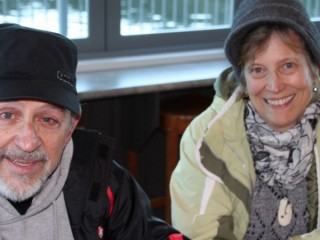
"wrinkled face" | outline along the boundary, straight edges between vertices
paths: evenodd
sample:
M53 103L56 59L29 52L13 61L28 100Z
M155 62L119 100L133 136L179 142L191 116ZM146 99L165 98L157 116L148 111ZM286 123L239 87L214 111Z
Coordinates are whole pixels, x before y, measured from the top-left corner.
M65 146L70 139L78 120L72 118L70 112L50 104L38 101L27 100L17 101L0 102L0 194L9 199L16 201L22 201L32 196L39 191L44 183L50 175L56 168L60 161Z
M248 94L252 103L259 114L274 131L282 132L291 128L300 120L312 96L312 86L313 86L310 67L305 56L286 45L280 37L273 33L267 43L265 50L257 54L252 62L245 64L244 71ZM296 41L300 41L296 35L292 35Z

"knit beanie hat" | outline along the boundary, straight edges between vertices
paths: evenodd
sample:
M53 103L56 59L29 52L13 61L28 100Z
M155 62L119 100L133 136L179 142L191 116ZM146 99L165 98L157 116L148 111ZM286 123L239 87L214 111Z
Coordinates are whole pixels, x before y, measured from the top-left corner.
M232 65L236 76L239 78L240 72L239 60L240 56L241 42L248 32L255 28L264 24L279 24L287 26L299 34L306 43L307 48L308 47L313 59L320 64L320 36L318 31L314 24L311 22L306 10L300 2L299 0L242 0L237 12L234 17L233 24L230 32L226 39L224 48L226 56Z
M80 114L80 104L76 87L77 48L72 41L61 35L56 33L24 27L16 24L0 24L0 101L23 99L34 99L48 102L69 110L76 114Z

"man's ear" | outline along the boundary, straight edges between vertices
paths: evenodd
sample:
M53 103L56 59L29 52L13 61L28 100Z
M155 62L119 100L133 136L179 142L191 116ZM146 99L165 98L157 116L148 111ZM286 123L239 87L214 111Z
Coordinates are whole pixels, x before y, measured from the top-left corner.
M80 115L74 115L70 117L74 118L73 119L72 122L72 126L70 126L68 135L66 137L66 143L68 143L69 142L74 131L78 124L80 119Z

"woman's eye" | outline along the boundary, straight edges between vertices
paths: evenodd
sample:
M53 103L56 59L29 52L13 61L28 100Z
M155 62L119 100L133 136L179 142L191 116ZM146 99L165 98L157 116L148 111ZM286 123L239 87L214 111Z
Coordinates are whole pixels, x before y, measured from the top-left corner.
M283 64L281 69L280 71L284 74L290 74L294 73L297 68L296 66L298 66L293 62L287 62Z
M258 78L262 78L265 74L265 70L261 67L253 67L252 69L251 67L250 73L253 77Z
M258 74L262 72L262 68L255 68L251 71L254 73Z

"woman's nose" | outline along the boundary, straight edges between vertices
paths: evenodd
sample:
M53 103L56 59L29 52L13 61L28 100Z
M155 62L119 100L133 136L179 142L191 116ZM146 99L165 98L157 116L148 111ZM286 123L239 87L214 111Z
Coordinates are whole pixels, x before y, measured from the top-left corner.
M276 93L281 91L283 87L283 82L281 76L280 76L276 73L271 73L273 74L269 74L267 80L266 89L269 91L274 92Z
M27 123L22 123L17 132L17 134L15 138L15 144L22 150L27 152L31 152L35 150L39 147L41 142L34 125L32 122L25 122Z

